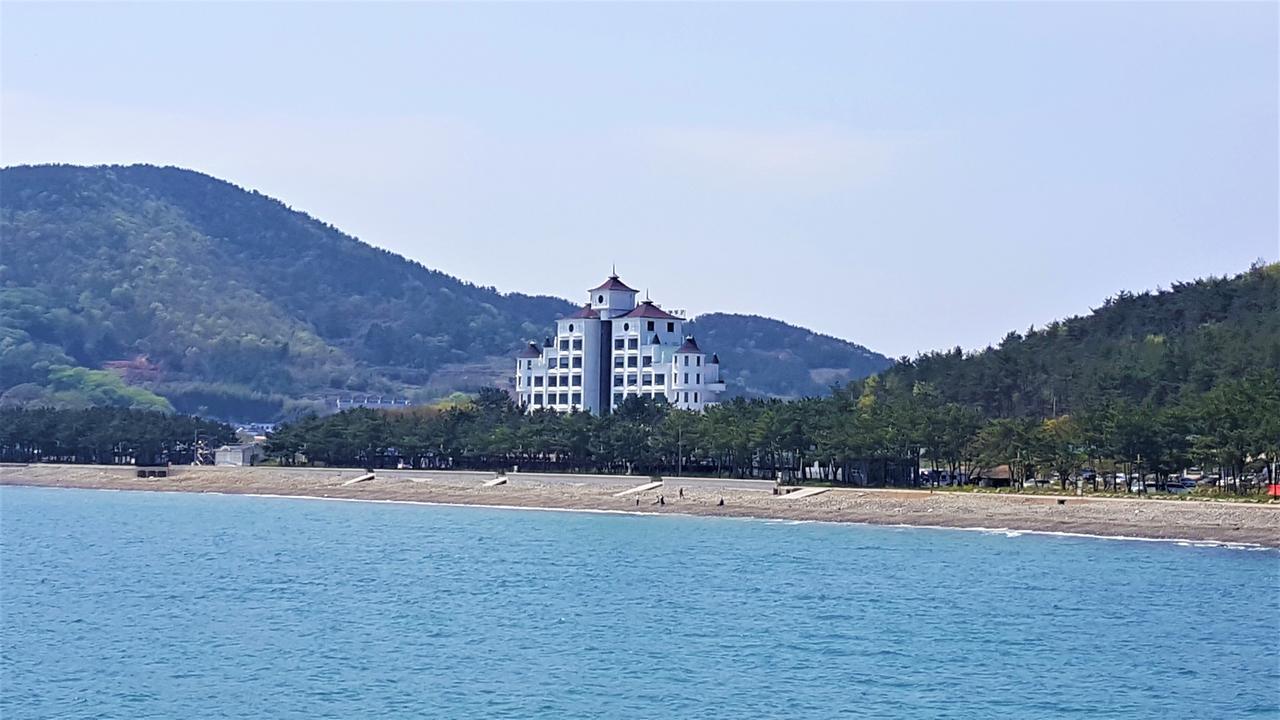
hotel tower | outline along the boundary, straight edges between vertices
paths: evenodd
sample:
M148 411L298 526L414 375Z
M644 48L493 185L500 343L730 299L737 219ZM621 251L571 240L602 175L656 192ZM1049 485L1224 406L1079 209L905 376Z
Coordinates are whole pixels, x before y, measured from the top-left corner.
M637 304L637 291L625 285L614 273L601 285L588 291L588 302L579 310L557 321L556 334L542 343L530 342L517 356L515 387L518 401L529 411L545 408L565 412L577 409L599 414L610 412L629 397L640 396L666 400L679 409L699 411L714 403L725 387L720 377L719 358L714 354L707 357L692 335L684 336L683 317L665 311L648 299Z

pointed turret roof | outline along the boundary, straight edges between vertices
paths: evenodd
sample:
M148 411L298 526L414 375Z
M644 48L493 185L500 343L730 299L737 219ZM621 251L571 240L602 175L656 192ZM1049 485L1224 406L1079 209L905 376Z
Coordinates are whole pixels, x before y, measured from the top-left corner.
M600 290L615 291L620 291L634 293L638 292L624 284L615 273L611 275L604 283L590 290L591 293Z
M535 342L529 342L523 350L519 353L517 357L522 359L527 358L540 358L542 354L541 350Z
M676 350L676 353L701 353L701 351L692 335L688 335L685 339L684 343Z
M570 315L566 316L566 319L599 319L599 312L593 309L591 304L587 303L581 309Z
M660 308L650 300L645 300L621 317L626 318L638 318L659 319L676 320L676 316L670 314Z
M713 364L719 364L720 362L719 357L718 359L718 354L713 353L713 354L709 362Z

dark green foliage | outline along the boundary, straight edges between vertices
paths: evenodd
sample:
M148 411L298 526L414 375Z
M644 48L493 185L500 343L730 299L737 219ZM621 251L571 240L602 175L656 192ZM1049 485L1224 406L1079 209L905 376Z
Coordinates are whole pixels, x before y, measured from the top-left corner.
M968 355L957 350L925 354L912 361L902 361L884 375L886 383L908 387L926 381L950 401L978 407L991 416L1043 418L1094 408L1119 400L1165 408L1201 394L1228 380L1254 370L1280 376L1280 264L1258 266L1233 278L1213 278L1175 285L1172 290L1157 293L1121 294L1090 315L1052 323L1043 329L1009 334L999 346Z
M338 466L509 469L645 474L705 474L826 481L864 485L918 485L920 466L976 478L1002 468L1004 483L1017 485L1036 476L1055 479L1061 488L1088 466L1168 478L1192 464L1219 468L1239 486L1246 469L1262 467L1277 451L1280 440L1280 384L1275 377L1253 372L1163 411L1119 401L1069 417L983 419L975 410L944 400L934 388L920 384L904 392L874 378L841 388L828 397L796 401L736 399L700 414L672 409L668 404L633 397L612 415L560 414L545 410L525 414L501 391L486 391L471 405L446 409L381 412L360 409L283 425L269 438L268 452L284 463L307 462Z
M167 462L190 462L195 447L211 448L235 441L234 429L225 424L184 415L108 407L97 407L80 410L33 409L11 408L0 409L0 459L6 462L57 462L111 464L152 464Z
M285 398L315 400L338 393L441 394L507 380L508 359L526 340L547 334L555 318L575 308L564 299L503 293L466 283L364 243L268 197L190 170L137 165L125 167L28 166L0 169L0 234L4 242L0 270L0 390L27 383L45 387L54 364L98 369L105 362L144 356L156 369L155 377L138 380L165 392L181 386L184 392L167 397L184 410L260 419L290 416ZM881 367L866 349L762 319L709 315L698 324L716 339L706 346L724 352L726 377L737 393L791 396L821 391L830 381L808 378L810 368L836 368L836 379L859 377ZM432 377L450 363L483 363L503 359L463 388Z

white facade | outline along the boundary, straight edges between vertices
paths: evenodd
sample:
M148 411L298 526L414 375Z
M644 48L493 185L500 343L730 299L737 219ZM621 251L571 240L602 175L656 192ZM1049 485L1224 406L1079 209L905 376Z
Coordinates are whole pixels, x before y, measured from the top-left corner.
M531 342L517 357L515 388L518 401L530 411L546 408L558 411L584 410L598 414L613 411L629 397L640 396L664 399L678 408L699 411L714 403L725 387L720 378L718 357L705 355L692 336L683 335L684 318L668 313L649 300L636 304L636 292L613 275L603 284L588 291L588 302L578 311L557 321L556 335L541 344Z

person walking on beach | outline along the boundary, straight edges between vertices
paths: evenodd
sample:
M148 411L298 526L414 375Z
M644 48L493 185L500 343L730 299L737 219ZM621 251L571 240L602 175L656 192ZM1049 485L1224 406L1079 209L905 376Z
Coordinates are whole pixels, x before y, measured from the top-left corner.
M682 498L684 497L684 494L682 486L680 489L679 487L679 497Z

